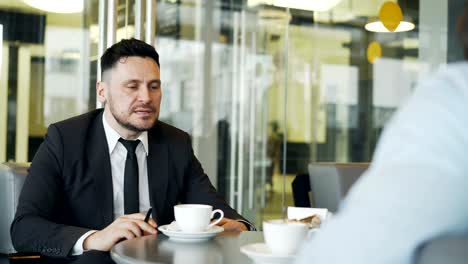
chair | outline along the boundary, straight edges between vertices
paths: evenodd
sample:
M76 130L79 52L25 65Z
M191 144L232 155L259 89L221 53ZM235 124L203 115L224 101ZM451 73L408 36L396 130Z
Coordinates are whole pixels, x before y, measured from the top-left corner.
M452 264L456 264L467 263L468 257L468 233L463 235L455 235L444 237L437 238L428 242L421 247L416 257L415 263L420 264L433 264L437 263Z
M4 254L8 254L16 252L13 247L10 235L10 226L13 220L15 214L20 193L28 172L29 165L25 164L11 163L0 164L0 212L3 212L0 215L0 253Z
M336 212L340 202L346 195L350 188L367 169L370 164L364 163L336 164L329 163L309 164L309 170L310 182L314 207L327 208L332 212ZM420 247L416 255L413 263L420 264L434 264L438 263L451 264L467 263L468 257L468 234L464 234L447 236L433 239Z
M336 212L341 201L346 195L348 191L354 183L367 169L369 165L368 163L348 163L344 164L334 163L317 163L309 165L309 172L310 182L313 204L314 207L321 208L326 208L332 212Z
M309 194L311 191L309 175L308 173L304 174L297 174L293 180L291 184L292 191L294 202L294 206L297 207L312 207L310 201Z

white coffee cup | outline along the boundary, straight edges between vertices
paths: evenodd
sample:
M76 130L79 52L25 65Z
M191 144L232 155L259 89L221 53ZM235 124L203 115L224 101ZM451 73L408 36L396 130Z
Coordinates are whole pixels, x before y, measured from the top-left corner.
M210 228L220 222L224 216L223 211L219 209L213 210L213 207L210 205L196 204L182 204L174 206L175 220L182 231L187 232L199 232L204 231ZM210 219L217 213L221 214L217 220L210 224Z
M271 220L263 222L263 228L264 238L267 245L274 255L290 255L296 253L302 243L306 239L308 232L308 225L301 223L289 223L281 219L279 220Z

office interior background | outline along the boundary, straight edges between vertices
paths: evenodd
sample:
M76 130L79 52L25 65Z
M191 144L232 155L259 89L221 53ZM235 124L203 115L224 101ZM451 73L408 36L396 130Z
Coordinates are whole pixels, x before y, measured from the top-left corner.
M385 0L332 0L329 7L319 5L328 1L289 1L290 7L276 5L274 0L152 0L115 0L41 1L52 5L41 5L36 0L0 0L0 162L31 162L50 124L97 108L95 84L99 77L98 60L102 50L123 38L137 37L155 46L160 55L163 96L160 119L186 131L192 136L194 151L214 185L232 206L255 223L280 216L285 206L293 205L291 183L295 176L307 172L307 164L315 162L354 163L369 162L383 128L398 108L412 92L419 81L447 63L464 59L456 33L456 19L465 5L464 1L448 0L413 0L391 1L399 5L408 28L401 32L383 32L385 27L366 29L367 24L379 21L379 12Z

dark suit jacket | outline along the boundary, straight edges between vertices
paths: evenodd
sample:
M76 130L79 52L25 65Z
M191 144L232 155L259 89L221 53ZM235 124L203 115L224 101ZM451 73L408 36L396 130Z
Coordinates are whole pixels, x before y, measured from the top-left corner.
M113 222L113 195L111 169L108 147L102 121L102 108L49 126L45 140L38 150L34 158L20 196L16 215L11 227L11 236L14 247L21 252L36 252L49 256L67 256L80 236L90 230L101 230ZM158 121L148 133L149 154L147 158L150 202L153 208L153 217L158 225L170 224L174 219L173 206L179 203L190 203L209 204L224 211L226 217L236 219L244 219L227 205L223 198L216 192L193 153L189 134L162 122Z

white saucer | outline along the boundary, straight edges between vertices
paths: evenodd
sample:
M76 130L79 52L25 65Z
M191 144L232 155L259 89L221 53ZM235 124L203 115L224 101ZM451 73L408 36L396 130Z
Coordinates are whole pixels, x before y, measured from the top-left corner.
M175 241L188 242L193 242L204 241L216 236L219 233L224 231L224 228L219 226L214 226L204 231L198 232L182 232L175 222L168 225L159 226L158 228L164 235L168 236L171 240Z
M297 255L276 255L272 253L268 246L264 243L254 243L246 245L240 247L240 251L245 254L250 258L256 263L268 263L275 264L292 263Z

